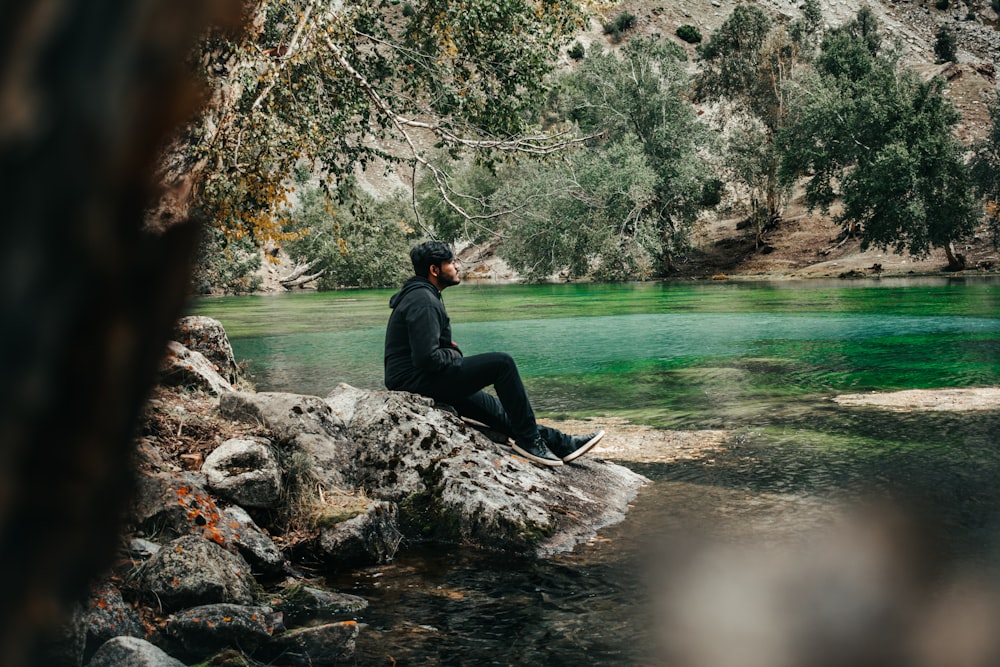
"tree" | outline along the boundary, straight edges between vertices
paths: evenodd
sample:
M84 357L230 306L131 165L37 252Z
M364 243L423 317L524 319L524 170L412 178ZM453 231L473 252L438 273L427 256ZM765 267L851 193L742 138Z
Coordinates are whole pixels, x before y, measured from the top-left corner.
M732 150L738 154L738 168L732 171L734 178L748 189L751 200L751 216L756 232L758 245L762 245L765 232L780 220L783 194L778 176L779 159L774 144L776 135L784 125L787 112L787 84L797 76L799 68L811 55L813 39L820 27L821 19L818 4L811 0L804 8L805 16L787 29L775 25L770 17L756 5L738 5L728 19L698 49L701 60L701 72L698 81L698 95L700 99L723 98L735 104L738 110L755 119L742 122L742 129L737 130ZM753 127L762 132L755 157L748 156L745 129Z
M543 80L564 41L583 19L578 3L552 0L423 0L402 6L391 1L327 3L316 0L258 0L247 10L247 30L236 39L221 33L210 34L195 58L213 93L208 112L189 125L170 151L163 170L167 180L186 184L172 209L193 208L228 239L250 238L255 244L290 238L280 223L293 183L291 176L302 164L322 175L328 192L335 193L337 183L378 161L411 169L424 167L444 192L447 176L433 166L424 145L495 152L524 151L543 154L556 148L559 140L534 131L534 111L544 94Z
M618 54L594 48L576 71L560 80L557 103L563 117L573 121L584 134L599 135L603 138L592 143L591 150L608 153L621 150L616 145L624 142L641 150L645 167L656 175L651 197L633 196L628 218L608 220L614 228L628 219L650 225L659 246L652 253L657 273L670 271L673 255L685 246L687 232L703 206L702 191L711 174L704 156L710 144L708 128L700 123L689 100L690 80L683 67L684 52L674 44L643 39L631 42ZM604 156L605 163L616 164Z
M936 31L934 49L937 63L952 62L956 60L957 39L952 29L946 26L942 26Z
M398 197L377 201L348 181L341 186L345 191L337 196L341 206L336 206L330 196L316 185L300 188L301 200L290 212L286 227L297 236L284 244L291 257L300 266L309 265L306 275L317 276L317 286L321 291L345 287L380 288L398 285L410 275L408 252L413 240L413 212L408 202Z
M987 217L992 228L995 242L1000 235L1000 94L990 104L991 126L989 135L975 147L975 153L971 166L972 177L978 194L986 201L986 207Z
M838 197L844 206L836 218L852 232L861 228L863 249L871 245L924 256L933 246L945 249L951 269L963 268L963 259L955 255L950 244L971 232L975 224L976 209L969 183L969 172L962 158L963 148L953 132L959 116L944 96L944 82L939 77L925 82L898 64L897 56L871 47L877 43L866 30L840 30L826 39L815 75L804 81L795 96L794 114L780 136L783 178L790 180L809 172L805 197L811 207L819 206L826 212Z

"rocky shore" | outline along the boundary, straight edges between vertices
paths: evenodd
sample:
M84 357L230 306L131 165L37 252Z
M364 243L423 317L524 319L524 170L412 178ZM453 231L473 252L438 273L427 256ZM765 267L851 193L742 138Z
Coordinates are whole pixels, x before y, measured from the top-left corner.
M341 664L350 658L362 626L355 620L368 601L322 588L322 575L348 568L387 562L409 544L429 541L541 557L569 550L625 516L628 506L646 479L626 468L592 456L556 470L534 466L479 429L425 398L400 392L365 391L341 384L325 397L280 393L256 393L242 382L224 329L215 319L198 317L182 319L161 368L161 384L152 396L138 437L135 494L117 564L76 610L61 637L52 639L48 664L78 666L220 664Z

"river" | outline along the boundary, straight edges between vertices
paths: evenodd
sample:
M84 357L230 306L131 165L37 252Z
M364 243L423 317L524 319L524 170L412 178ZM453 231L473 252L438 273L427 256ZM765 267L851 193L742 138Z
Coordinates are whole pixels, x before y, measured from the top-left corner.
M656 606L666 596L652 595L668 563L688 563L677 549L717 537L746 536L758 544L794 543L798 536L828 532L843 505L874 496L891 498L907 509L936 564L934 581L944 581L971 562L981 569L994 559L1000 503L1000 411L915 413L840 406L829 399L840 393L1000 385L1000 280L917 278L852 281L676 283L666 284L503 286L466 284L444 292L455 336L466 354L503 349L516 357L538 413L546 418L622 418L658 429L693 431L718 428L730 434L723 448L707 460L626 464L650 478L626 521L603 532L599 540L548 562L524 561L444 547L413 547L389 565L330 575L329 585L370 599L356 664L509 665L660 664L662 626L650 619L673 618ZM381 347L391 290L204 299L192 311L222 320L238 359L246 359L258 389L326 395L339 381L366 388L381 388ZM687 647L693 632L671 645L676 664L719 664ZM719 628L729 627L715 609Z

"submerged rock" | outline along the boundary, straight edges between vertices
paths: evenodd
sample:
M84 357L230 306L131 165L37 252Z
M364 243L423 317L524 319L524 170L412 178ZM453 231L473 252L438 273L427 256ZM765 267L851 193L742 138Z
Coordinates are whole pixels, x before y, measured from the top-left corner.
M281 612L287 625L295 626L318 621L324 622L350 620L349 618L368 607L368 600L357 596L324 590L303 584L296 583L286 587L281 592L279 598L270 602L276 611Z
M365 512L345 521L338 522L332 526L321 528L318 543L320 553L324 555L330 564L339 567L389 562L395 554L402 537L398 525L398 512L395 504L383 501L369 503Z
M281 664L319 666L342 664L354 655L359 628L359 624L353 620L310 627L299 628L277 635L274 640L265 650L274 653L275 659L280 658Z

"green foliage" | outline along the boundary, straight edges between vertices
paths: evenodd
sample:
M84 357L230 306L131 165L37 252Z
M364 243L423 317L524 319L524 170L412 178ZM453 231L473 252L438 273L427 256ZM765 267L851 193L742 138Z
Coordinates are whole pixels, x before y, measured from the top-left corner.
M1000 12L1000 0L991 0L991 6L994 11L999 12Z
M258 273L261 266L261 256L257 247L250 238L244 237L235 239L227 237L222 231L212 227L206 227L200 242L192 281L192 292L196 294L209 294L222 292L228 294L244 294L259 290L261 286L261 279Z
M950 5L950 0L936 0L935 5L936 8L943 11L949 9Z
M768 227L779 219L784 193L778 178L778 158L774 148L774 137L784 124L788 107L788 85L797 75L811 49L812 37L822 21L818 6L810 5L807 16L790 30L775 25L771 18L757 5L744 4L736 7L728 19L698 49L702 64L697 91L700 99L721 98L729 100L748 117L731 137L725 162L732 177L745 188L750 200L751 217L755 224L758 244Z
M989 135L975 146L975 154L971 164L971 171L977 194L985 200L987 216L993 231L995 243L1000 236L1000 93L990 103L991 125Z
M934 50L936 57L938 63L948 62L952 62L956 60L957 39L953 31L945 26L941 26L936 33L935 38Z
M637 24L637 17L629 11L622 11L613 21L603 23L603 33L612 37L613 41L618 42L621 38L623 33L634 28Z
M783 176L788 179L810 172L806 190L806 202L827 211L838 196L844 207L837 220L851 227L862 227L862 246L890 247L918 255L925 255L931 247L943 247L971 232L976 216L970 189L968 171L962 159L963 148L953 133L959 116L944 96L944 83L940 78L926 82L899 66L895 54L877 55L870 51L871 36L862 31L851 33L844 31L826 40L816 75L805 81L793 102L794 116L779 137Z
M581 60L585 55L585 48L579 41L575 41L572 46L568 49L567 54L571 59L576 60Z
M675 44L642 39L629 43L617 54L594 47L576 72L560 78L555 103L563 117L573 121L584 134L602 136L585 150L572 154L562 163L544 166L520 182L531 191L520 193L536 203L530 216L518 211L501 250L508 262L534 279L563 269L568 277L590 275L603 280L641 279L668 272L674 255L686 246L687 234L701 205L704 183L710 178L706 163L695 156L709 144L709 135L685 97L691 83L683 67L684 51Z
M309 272L325 271L317 283L318 290L328 290L347 287L378 288L396 286L411 273L408 251L414 238L413 213L407 202L397 198L386 201L377 201L350 185L343 187L339 204L319 187L306 188L302 193L300 203L291 211L289 227L298 233L295 239L284 244L290 256L296 263L317 262Z
M436 183L432 178L423 178L417 185L418 206L419 214L433 226L437 238L449 242L464 240L476 243L482 243L492 238L496 230L490 220L479 218L492 215L495 210L503 207L498 198L503 178L498 178L496 168L477 162L457 161L444 167L451 190L450 197L457 201L467 214L476 217L471 220L462 215L441 196Z
M696 44L701 42L703 38L699 29L695 26L688 24L684 24L677 28L676 33L679 38L688 43Z
M230 239L256 243L291 240L292 233L282 227L296 171L304 167L333 182L342 182L359 167L378 159L411 168L421 158L404 135L413 131L408 119L420 118L444 145L453 147L468 139L482 147L495 138L510 142L534 130L536 103L545 96L545 77L568 36L582 25L582 13L576 0L423 0L399 4L387 0L318 4L309 0L255 0L247 8L249 30L236 40L218 32L210 34L192 59L215 94L207 114L188 127L181 141L188 150L179 161L196 174L194 205L214 228Z

